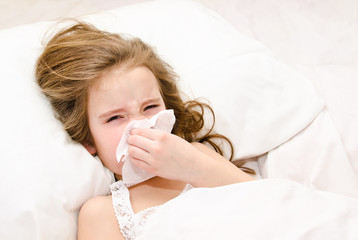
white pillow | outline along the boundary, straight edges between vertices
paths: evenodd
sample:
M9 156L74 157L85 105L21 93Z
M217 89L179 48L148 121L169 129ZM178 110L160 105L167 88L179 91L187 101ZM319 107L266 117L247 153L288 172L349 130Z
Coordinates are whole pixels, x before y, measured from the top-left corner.
M89 16L84 18L101 29L138 36L157 48L160 55L172 65L182 77L181 86L189 95L206 97L212 103L217 114L217 129L230 137L237 146L238 157L261 154L282 143L306 126L322 108L322 103L307 80L272 58L261 44L239 33L218 15L195 3L188 1L168 1L162 0L133 5ZM2 115L0 127L1 137L0 144L2 169L1 174L1 194L0 239L75 239L77 214L81 205L90 197L108 193L108 186L113 180L113 176L79 144L73 143L53 115L49 104L36 85L34 77L34 64L41 51L43 34L50 28L54 27L54 22L43 22L0 31L0 61L2 81L0 100Z
M2 83L0 99L2 114L0 127L1 141L1 193L0 239L75 239L77 214L80 207L85 200L95 195L108 194L108 185L114 180L110 173L103 168L101 163L93 158L82 146L71 141L59 122L54 117L49 104L36 85L34 77L34 68L35 62L41 50L41 34L47 24L35 24L5 30L0 32L0 48L1 54L0 61L2 77Z
M123 8L120 13L116 10L100 14L89 16L85 19L92 21L100 28L116 32L124 32L141 38L157 48L161 56L173 66L181 78L181 88L190 98L197 97L203 97L208 99L213 107L217 117L217 131L229 136L235 144L237 158L251 157L262 154L284 142L306 127L318 114L324 108L324 103L318 96L311 82L305 77L286 65L274 59L266 48L260 43L239 32L218 15L196 3L189 1L156 1ZM154 12L146 11L144 7L150 7Z

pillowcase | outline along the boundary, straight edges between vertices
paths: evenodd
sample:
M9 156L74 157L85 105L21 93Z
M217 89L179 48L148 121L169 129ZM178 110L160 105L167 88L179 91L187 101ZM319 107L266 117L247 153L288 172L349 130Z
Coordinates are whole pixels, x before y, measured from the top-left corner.
M181 77L180 88L191 97L206 97L213 106L217 119L217 131L230 137L237 148L237 158L262 154L285 141L302 129L321 111L323 105L308 81L286 66L276 61L261 44L239 33L218 15L196 3L189 1L170 1L160 0L133 5L84 17L83 19L104 30L136 36L156 47L160 55L173 66ZM59 26L52 22L41 22L0 31L0 62L2 78L0 105L3 112L0 125L1 139L1 195L0 206L2 206L0 239L76 239L77 215L82 204L92 196L108 194L113 175L103 167L99 160L94 158L79 144L71 141L59 122L54 117L49 103L35 83L34 70L36 59L41 53L44 34L50 29L55 31Z
M154 1L150 3L144 3L144 6L153 7L154 12L143 11L143 4L126 7L119 15L117 10L85 17L99 28L114 32L124 33L139 37L150 44L156 47L161 56L172 65L181 78L180 87L189 99L201 97L206 98L212 105L217 117L217 131L226 135L234 142L237 159L260 155L286 141L303 129L322 111L324 104L317 94L310 80L297 72L287 65L277 61L261 43L239 32L218 15L196 3L191 1L177 2ZM145 27L141 19L146 19Z
M78 210L86 199L96 195L103 195L109 192L109 185L113 180L113 176L79 144L72 142L60 123L54 117L49 103L36 84L34 77L34 70L35 62L40 53L42 32L47 28L49 24L34 24L5 30L0 32L0 47L2 54L0 60L2 79L0 102L2 111L1 126L1 179L0 187L1 195L0 205L2 213L0 219L1 228L0 233L0 239L75 239Z

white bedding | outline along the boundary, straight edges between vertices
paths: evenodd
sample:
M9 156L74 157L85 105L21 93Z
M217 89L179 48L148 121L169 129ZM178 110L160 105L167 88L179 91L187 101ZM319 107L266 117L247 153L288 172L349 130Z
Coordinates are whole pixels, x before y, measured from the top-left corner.
M136 239L158 239L162 240L167 239L180 240L203 239L208 240L225 239L229 240L242 239L260 240L264 239L287 240L316 240L323 239L334 240L338 239L351 240L357 239L358 233L358 200L332 193L312 190L289 180L266 179L211 189L206 188L194 189L163 205L148 221L143 230Z
M100 28L133 34L156 46L160 54L173 65L182 78L181 87L190 96L207 98L217 114L217 130L229 136L236 146L236 157L240 158L261 155L258 164L253 163L258 172L258 178L271 179L213 189L198 189L167 204L150 222L142 240L162 232L162 238L171 232L157 231L158 227L192 227L186 232L178 232L179 239L191 239L190 234L208 234L214 239L227 239L241 233L248 238L254 236L279 239L352 239L356 236L358 187L358 58L358 2L354 0L276 0L258 1L229 0L165 1L153 2L138 0L130 1L96 0L62 1L3 1L0 9L1 23L0 28L8 28L0 32L0 65L2 76L0 133L1 166L0 198L0 239L75 239L77 214L84 201L93 196L107 194L114 177L81 146L70 141L58 122L54 118L48 103L33 83L33 65L41 49L42 35L54 22L42 22L10 28L15 25L64 17L73 17L138 2L149 2L84 17ZM196 216L208 216L203 218L188 218L185 211L196 212ZM214 238L221 231L203 231L215 226L221 228L222 237ZM217 226L217 219L231 223ZM198 2L216 11L212 12L194 2ZM193 201L186 209L178 207ZM225 196L226 204L219 204ZM177 218L167 219L176 213Z

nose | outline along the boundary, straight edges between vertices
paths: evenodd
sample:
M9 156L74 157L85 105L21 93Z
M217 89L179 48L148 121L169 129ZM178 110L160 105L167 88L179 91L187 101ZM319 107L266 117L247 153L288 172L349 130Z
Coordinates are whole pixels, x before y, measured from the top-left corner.
M129 117L130 119L130 121L137 120L142 120L147 118L142 114L140 113L136 113L138 114L133 114Z

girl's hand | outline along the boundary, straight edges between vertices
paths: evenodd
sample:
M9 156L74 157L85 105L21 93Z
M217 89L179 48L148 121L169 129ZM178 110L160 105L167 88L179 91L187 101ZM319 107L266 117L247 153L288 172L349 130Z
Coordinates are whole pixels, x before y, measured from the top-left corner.
M199 143L189 143L185 140L175 135L156 129L133 129L128 140L129 147L128 148L130 160L140 168L152 174L165 178L183 181L189 183L195 187L212 187L247 181L254 179L235 166L229 161L211 149L204 145Z
M190 182L193 177L200 168L203 153L196 149L194 146L178 136L156 129L133 129L130 134L131 134L128 139L128 146L129 158L135 165L152 174L165 178Z

